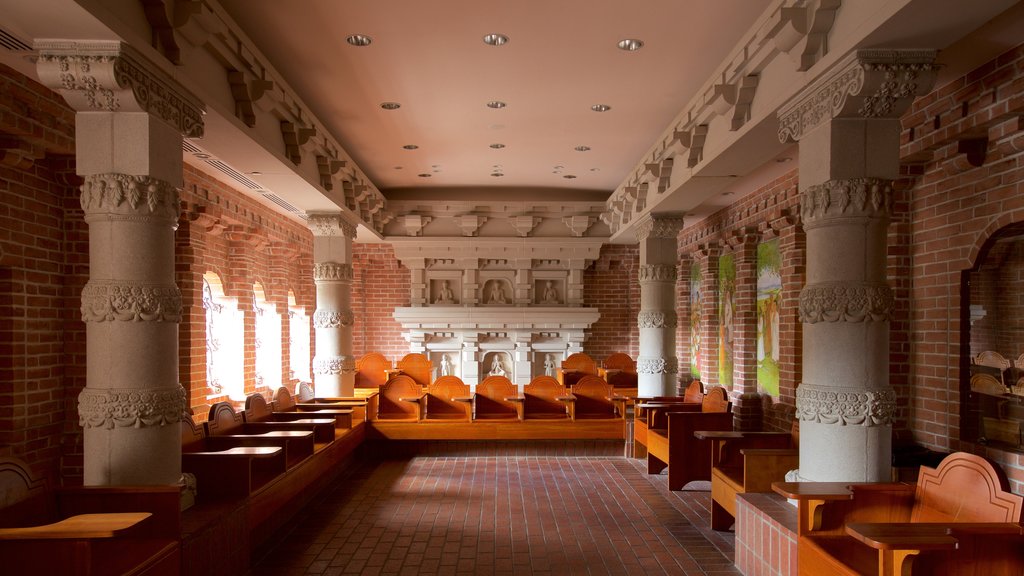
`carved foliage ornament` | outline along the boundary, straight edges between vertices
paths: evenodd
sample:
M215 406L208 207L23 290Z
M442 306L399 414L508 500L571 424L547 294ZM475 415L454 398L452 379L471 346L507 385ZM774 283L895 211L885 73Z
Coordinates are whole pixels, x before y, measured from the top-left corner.
M675 328L677 325L677 317L674 311L665 312L659 311L641 311L638 315L638 328Z
M132 175L116 173L96 174L86 176L81 188L80 201L86 215L102 213L132 216L155 216L167 218L177 222L181 209L178 189L165 181L143 175Z
M355 238L356 234L356 226L350 223L339 214L308 214L308 224L314 236L322 237L343 236L347 238Z
M97 428L112 429L116 427L130 427L139 428L156 426L175 425L181 420L185 405L185 392L181 385L173 388L151 389L96 389L87 387L79 395L79 413L80 425L84 428Z
M683 227L684 223L684 219L681 215L676 217L656 217L648 218L637 226L637 235L639 239L654 238L676 238L679 232Z
M337 281L351 281L353 278L353 270L352 265L333 262L314 263L313 270L313 274L314 280Z
M337 375L345 373L352 373L356 372L355 357L343 355L337 356L318 356L312 361L312 367L314 375Z
M812 227L830 218L867 217L874 218L887 218L891 210L893 191L891 180L875 178L853 178L849 179L832 180L809 187L803 191L800 199L802 217L805 227Z
M352 310L339 311L335 310L318 309L314 312L313 321L314 328L335 328L352 326L354 322L354 314Z
M640 282L648 281L663 282L675 282L677 277L676 266L671 264L654 264L652 265L643 265L639 267L638 278Z
M896 408L896 396L894 390L865 390L820 388L803 382L796 390L797 415L801 421L829 424L848 425L879 426L890 425Z
M810 324L822 322L881 322L890 320L894 306L894 297L891 288L884 284L864 284L854 285L830 283L807 285L800 292L799 315L802 322Z
M637 374L678 374L678 361L676 357L672 356L667 358L662 358L640 357L637 361Z
M181 317L182 303L180 291L175 285L156 285L117 281L104 281L90 280L83 289L81 307L82 321L89 322L126 321L135 322L180 322Z

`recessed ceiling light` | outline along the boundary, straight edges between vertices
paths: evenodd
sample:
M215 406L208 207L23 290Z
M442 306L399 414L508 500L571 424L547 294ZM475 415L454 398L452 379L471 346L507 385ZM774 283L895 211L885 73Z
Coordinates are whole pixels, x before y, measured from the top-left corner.
M731 191L727 191L722 193L722 196L726 197L731 196L735 193Z
M262 174L262 172L258 171L253 171L248 174L256 176L261 176Z
M494 172L490 174L493 177L503 177L504 175L503 173L499 172Z
M595 167L590 169L591 172L597 172L601 169Z
M387 110L395 110L400 108L402 104L395 102L384 102L380 104L380 108Z
M564 168L564 166L562 165L555 165L554 168L556 170L560 170Z
M431 171L434 173L439 173L442 171L439 169L435 169Z
M555 170L551 173L556 174L561 174L561 170Z
M588 146L584 145L579 145L581 146L577 146L573 149L580 152L585 152L590 150L592 149Z
M370 45L372 42L372 38L366 35L358 34L354 34L346 37L346 42L353 46L362 47Z
M577 178L577 176L569 174L568 175L564 175L563 178L568 179L573 179Z
M505 147L505 145L500 143L494 143L489 145L489 147L493 149L501 149Z
M431 165L431 167L436 169L441 167L441 165L435 164L436 165Z
M195 157L202 159L207 159L211 157L211 155L210 154L202 153L194 153Z
M509 41L509 37L503 34L494 33L492 34L488 34L483 37L483 41L487 44L493 46L499 46L503 45Z
M619 41L617 45L619 49L627 51L634 51L638 50L644 46L644 41L637 39L624 39Z
M432 175L429 173L420 173L419 175L418 173L418 177L423 178L430 178Z
M496 101L490 101L486 104L489 108L496 109L500 109L507 106L506 102L494 100Z
M403 146L403 149L408 150L415 150L419 148L419 146L414 144L408 144Z
M401 166L394 166L394 169L397 170L401 170L404 168Z
M792 161L792 157L783 157L781 158L776 159L777 164L778 163L787 163Z
M604 104L596 104L591 106L591 110L598 112L605 112L610 110L611 106Z

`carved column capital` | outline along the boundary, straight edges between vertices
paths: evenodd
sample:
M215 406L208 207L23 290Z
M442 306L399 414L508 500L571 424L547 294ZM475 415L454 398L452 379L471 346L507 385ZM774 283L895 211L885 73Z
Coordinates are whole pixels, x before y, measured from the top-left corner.
M824 387L802 382L796 391L797 415L801 421L826 424L847 425L858 425L867 427L890 425L896 409L896 395L892 389L865 389L838 387Z
M353 356L344 355L326 356L317 355L312 362L312 370L314 375L321 375L325 376L352 373L356 372L355 359Z
M645 328L671 328L673 329L677 327L677 314L673 311L657 311L645 310L638 313L638 327L642 329Z
M332 310L319 308L315 310L313 317L313 324L314 328L338 328L352 326L354 323L354 313L351 309L343 310Z
M799 141L808 132L832 119L842 117L879 118L898 118L916 97L930 91L939 67L934 63L936 52L928 50L859 50L850 54L844 61L837 65L834 73L810 85L791 103L779 111L780 126L778 134L781 143Z
M343 236L350 239L354 239L356 235L356 225L351 223L340 213L308 213L308 225L314 236L322 237Z
M133 322L180 322L182 306L181 294L176 285L150 284L128 281L90 280L82 290L81 303L81 317L84 322L128 321Z
M87 221L96 215L113 216L129 219L163 219L173 223L175 227L181 212L179 192L177 188L168 182L145 175L132 175L116 173L87 175L81 188L80 201Z
M682 214L673 214L671 215L658 215L660 216L649 215L641 222L637 226L636 230L638 240L644 240L648 238L668 238L675 239L684 225L684 218Z
M199 100L181 87L174 79L129 46L118 41L45 40L35 44L38 51L37 70L41 82L62 94L66 101L77 111L145 112L161 119L177 129L186 138L202 138L204 130L203 115L205 111Z
M806 230L825 224L829 221L857 218L888 219L891 211L893 196L893 181L877 178L850 178L829 181L808 187L802 191L800 202L803 225Z
M185 391L180 385L176 387L155 389L115 388L109 389L85 388L79 395L79 413L80 425L84 428L103 428L107 429L133 427L138 428L174 425L180 421L185 409Z
M640 356L637 361L637 374L671 374L673 375L678 373L678 361L675 356L671 356L664 358Z
M799 314L802 323L812 324L823 322L890 322L895 305L893 290L887 284L850 284L830 282L804 286L800 293Z
M313 276L315 281L351 282L353 279L353 269L350 264L331 262L324 262L320 263L315 263L313 267Z
M651 264L639 266L638 277L639 282L675 282L677 277L676 265L672 264Z

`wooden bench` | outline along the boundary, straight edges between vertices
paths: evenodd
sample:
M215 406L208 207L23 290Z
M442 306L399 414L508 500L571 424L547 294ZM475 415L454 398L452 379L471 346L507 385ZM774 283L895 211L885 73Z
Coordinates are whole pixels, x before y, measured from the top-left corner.
M368 421L370 415L376 414L377 400L379 389L364 389L356 388L352 397L316 397L310 385L305 382L299 382L296 395L292 397L284 387L279 388L275 395L275 409L281 411L289 411L288 406L294 406L295 410L302 411L343 410L348 409L352 410L352 423Z
M314 440L317 446L331 442L335 439L337 420L324 413L275 413L261 394L255 393L247 397L245 403L245 409L242 413L244 424L264 424L269 430L293 430L310 431L314 433Z
M456 376L442 376L433 382L417 400L418 418L421 422L469 422L472 418L472 397L469 386Z
M799 420L794 420L790 433L723 431L699 431L694 434L696 438L710 440L712 457L711 490L712 497L711 526L713 530L728 530L736 519L736 494L751 492L771 492L772 483L785 480L785 474L799 466Z
M406 375L399 374L391 377L381 388L377 397L375 414L371 416L371 420L378 421L395 421L418 422L419 418L419 408L418 404L420 397L424 394L424 389L410 377Z
M411 353L406 355L395 364L399 374L405 375L411 378L424 389L428 387L433 381L433 369L432 362L425 355L417 353Z
M179 538L180 524L180 486L107 486L64 488L52 492L44 482L34 477L27 465L16 458L5 457L0 460L0 572L13 575L44 576L63 574L82 576L103 576L111 574L130 574L142 576L169 576L179 574L181 567Z
M181 420L182 441L182 471L195 475L197 484L197 496L201 502L225 498L244 498L286 472L285 450L278 446L224 446L223 441L210 446L204 426L195 423L190 416Z
M598 376L598 368L596 362L587 354L580 352L571 355L563 361L559 370L557 378L560 383L568 388L570 388L578 382L583 377L589 375Z
M311 405L299 405L295 403L293 398L286 388L282 387L275 393L274 399L269 408L272 412L274 418L281 420L292 419L317 418L333 418L337 429L352 429L354 409L350 406L334 405L318 402ZM251 409L247 400L247 411Z
M615 389L600 377L587 375L579 379L575 385L570 388L573 399L571 411L572 420L603 419L619 419L624 421L626 416L626 404L630 398L616 394Z
M618 394L630 396L635 396L638 388L638 375L636 369L636 362L626 354L617 352L609 355L598 370L598 375L615 388Z
M966 453L954 453L944 459L936 469L922 467L916 486L896 483L858 484L830 482L816 483L773 483L774 491L799 502L799 573L805 576L827 574L856 575L967 574L983 576L1004 576L1024 574L1024 527L1020 524L1023 498L1009 492L1006 476L984 458Z
M568 420L572 419L575 397L553 377L547 376L538 376L523 388L523 420Z
M489 376L484 381L477 385L473 398L473 420L523 420L523 403L525 399L518 391L517 387L504 376Z
M733 420L731 406L724 388L716 387L709 390L703 398L700 412L665 412L666 427L649 428L647 438L647 461L649 474L657 474L668 467L668 486L670 490L681 490L687 483L698 480L710 480L711 470L711 446L709 441L695 438L693 432L705 430L716 430L731 431Z
M275 431L272 427L265 424L245 424L242 414L235 412L230 403L222 402L213 405L210 410L208 421L203 424L207 434L206 444L214 450L243 447L275 446L284 449L286 463L289 469L314 453L316 447L313 431Z
M388 380L388 374L392 369L392 363L381 354L374 352L369 352L356 361L356 371L354 377L354 386L358 389L364 389L377 390Z
M633 433L634 437L632 458L645 458L647 454L647 434L650 427L661 428L667 427L667 422L663 422L663 413L675 407L681 410L690 410L689 406L696 406L698 411L703 398L704 392L703 384L698 380L693 380L687 387L683 396L634 397L634 404Z

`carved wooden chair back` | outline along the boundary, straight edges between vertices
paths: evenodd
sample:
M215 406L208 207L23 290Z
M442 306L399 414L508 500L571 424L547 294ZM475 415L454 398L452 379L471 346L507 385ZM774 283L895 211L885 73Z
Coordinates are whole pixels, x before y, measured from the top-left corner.
M554 378L549 376L538 376L524 387L524 418L543 418L552 419L569 417L565 403L556 399L569 396L569 391Z
M570 387L586 375L598 375L597 363L589 355L579 352L571 355L562 362L559 374L559 379L563 385Z
M684 402L695 403L702 403L704 396L704 388L703 383L699 380L692 380L685 390L684 395Z
M423 394L423 388L410 377L403 374L399 374L390 378L380 389L377 405L377 419L408 419L413 420L417 419L417 408L415 404L401 399L418 397Z
M517 418L517 407L515 403L505 399L518 394L518 389L508 378L501 376L490 376L476 386L474 398L475 417L479 419L494 418Z
M247 422L268 422L273 420L273 409L261 394L255 393L247 396L245 401L244 420Z
M631 357L624 353L615 352L609 355L603 362L603 368L607 370L618 370L626 372L636 373L636 363Z
M467 403L453 400L453 398L468 398L470 394L469 386L456 376L441 376L429 386L426 399L426 418L443 418L448 419L465 417L467 413Z
M584 376L571 388L572 394L576 397L575 404L575 415L577 419L594 418L615 418L615 403L609 398L614 395L614 388L598 376Z
M235 412L233 406L227 402L219 402L212 405L209 412L208 420L204 425L207 435L212 437L222 435L243 434L244 427L243 414Z
M388 377L387 373L392 367L392 363L379 353L372 352L365 355L356 361L356 369L354 386L357 388L366 388L377 389L385 383Z
M425 355L417 353L411 353L406 355L397 363L396 367L401 373L410 377L418 384L425 388L430 385L432 378L432 363Z
M55 512L45 480L36 477L25 462L15 457L0 457L0 528L17 527L37 523L39 519L49 519Z
M206 433L202 424L197 424L193 419L191 415L182 418L180 425L181 431L181 448L183 453L206 451L205 441Z
M729 412L731 409L731 403L728 398L728 394L724 387L718 386L710 388L705 394L701 402L701 412Z
M273 410L283 412L294 411L296 404L295 399L291 394L286 387L282 386L275 393L272 404Z
M934 469L923 466L919 474L914 505L911 515L911 522L1021 522L1023 497L1010 492L1008 479L1002 471L984 458L973 454L958 452L948 456ZM988 490L978 488L984 485Z

